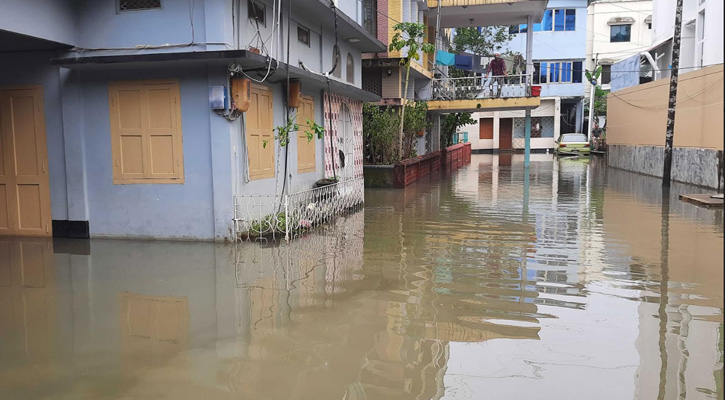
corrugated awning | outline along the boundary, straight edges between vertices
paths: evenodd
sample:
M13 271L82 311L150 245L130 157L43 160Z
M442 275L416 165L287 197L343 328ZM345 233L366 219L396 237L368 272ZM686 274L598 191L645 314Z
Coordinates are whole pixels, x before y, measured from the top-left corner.
M652 22L652 15L650 15L645 18L644 22L648 24Z
M629 25L634 24L635 20L631 17L614 17L610 19L609 18L608 25Z

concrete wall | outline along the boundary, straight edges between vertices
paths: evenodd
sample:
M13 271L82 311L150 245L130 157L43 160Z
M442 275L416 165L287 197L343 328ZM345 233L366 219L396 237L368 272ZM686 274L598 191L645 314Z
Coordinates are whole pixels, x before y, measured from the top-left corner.
M191 2L193 9L188 1L164 1L161 9L118 12L118 0L85 0L79 8L78 16L79 36L79 47L98 48L131 47L142 45L182 44L192 42L192 32L191 21L193 15L194 33L194 41L201 43L206 42L206 34L205 7L214 5L218 7L224 7L224 2L220 0L208 0ZM224 25L224 21L218 20L214 25ZM222 37L213 37L214 41L225 39Z
M76 46L78 38L78 32L76 28L77 21L75 13L75 1L71 0L4 0L0 6L0 29L29 36Z
M677 147L673 149L672 174L672 180L714 189L723 190L723 181L722 150L695 148ZM664 161L664 146L640 145L636 146L628 145L608 145L608 164L613 167L662 178Z
M719 150L723 150L723 66L720 65L682 74L679 81L675 125L674 147L706 148ZM621 90L608 96L608 108L607 143L617 145L646 145L663 146L665 141L669 80L659 80Z

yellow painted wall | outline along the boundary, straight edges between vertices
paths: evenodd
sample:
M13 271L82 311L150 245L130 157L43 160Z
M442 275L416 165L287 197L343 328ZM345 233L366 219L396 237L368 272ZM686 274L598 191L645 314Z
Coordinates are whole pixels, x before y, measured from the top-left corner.
M723 150L723 65L718 65L683 74L679 77L675 123L674 147L705 148ZM664 146L667 121L667 108L669 89L669 79L661 79L656 81L628 88L609 94L607 98L607 143L617 145L649 145Z

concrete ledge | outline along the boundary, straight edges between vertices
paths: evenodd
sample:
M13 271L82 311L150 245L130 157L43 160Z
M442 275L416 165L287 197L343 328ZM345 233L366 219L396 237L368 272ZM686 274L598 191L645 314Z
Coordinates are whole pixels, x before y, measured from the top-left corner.
M685 195L680 195L679 198L682 201L688 202L693 204L710 208L723 208L724 202L722 198L713 198L711 194L689 194Z
M673 151L672 179L676 181L723 191L723 150L675 147ZM607 149L607 155L608 165L612 167L662 178L664 159L664 146L640 146L608 144Z

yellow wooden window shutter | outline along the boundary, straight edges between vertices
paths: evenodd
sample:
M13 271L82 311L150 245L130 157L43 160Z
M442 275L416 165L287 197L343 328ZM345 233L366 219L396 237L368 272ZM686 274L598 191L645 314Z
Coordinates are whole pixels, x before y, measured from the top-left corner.
M267 87L259 85L252 85L251 92L250 106L246 114L246 125L245 129L247 138L249 178L253 180L274 177L275 172L274 165L274 147L275 149L273 126L273 101L271 89Z
M298 113L297 120L299 127L297 138L298 173L315 172L316 162L315 152L316 144L316 137L310 141L307 137L306 131L311 131L312 127L307 124L307 120L314 121L314 98L304 96L302 100L300 107L297 112Z
M131 183L183 183L183 150L180 107L180 98L178 82L172 81L139 81L137 82L116 82L109 85L113 170L114 183L120 184Z

